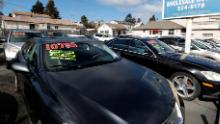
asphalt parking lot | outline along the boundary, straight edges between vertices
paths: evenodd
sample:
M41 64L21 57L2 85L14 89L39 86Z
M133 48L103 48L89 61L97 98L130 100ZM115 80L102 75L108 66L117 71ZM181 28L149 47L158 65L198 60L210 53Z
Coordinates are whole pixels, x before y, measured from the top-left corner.
M4 111L7 115L7 113L13 113L13 117L9 118L12 120L16 122L16 124L28 124L30 123L28 115L25 107L24 102L21 96L18 92L15 91L15 88L13 84L14 80L14 75L12 71L6 69L4 64L4 60L2 50L0 47L0 115L3 115L0 119L0 124L2 124L1 121L2 118L7 118L7 116L4 116ZM185 114L186 124L214 124L215 120L216 112L216 108L214 104L210 102L204 102L197 100L190 102L185 101Z

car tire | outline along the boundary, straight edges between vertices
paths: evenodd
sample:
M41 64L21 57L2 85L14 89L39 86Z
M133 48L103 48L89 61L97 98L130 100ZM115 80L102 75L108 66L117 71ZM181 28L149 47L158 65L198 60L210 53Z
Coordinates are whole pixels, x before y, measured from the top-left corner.
M189 101L191 101L197 98L201 93L201 87L199 83L195 77L188 73L182 72L177 72L173 74L170 79L171 79L171 80L174 84L175 87L177 91L177 94L183 99Z

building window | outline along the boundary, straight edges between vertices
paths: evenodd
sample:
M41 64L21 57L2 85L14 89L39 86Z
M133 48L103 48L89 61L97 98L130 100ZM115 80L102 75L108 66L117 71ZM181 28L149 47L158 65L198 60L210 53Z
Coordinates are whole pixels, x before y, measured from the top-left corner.
M35 24L31 24L29 25L30 29L30 30L34 30L35 28Z
M104 31L100 31L101 34L104 34Z
M55 26L55 30L58 30L60 28L57 26Z
M150 30L150 35L151 35L154 34L152 35L160 34L161 30L157 29L153 29L155 30Z
M49 25L47 25L47 30L50 30L51 28L51 26Z
M106 29L105 34L109 34L109 31L107 30Z
M174 29L169 29L169 33L167 34L171 35L174 35Z
M183 33L186 33L186 29L184 28L185 29L181 29L182 34Z
M201 34L205 37L209 37L207 38L213 37L213 33L205 33Z

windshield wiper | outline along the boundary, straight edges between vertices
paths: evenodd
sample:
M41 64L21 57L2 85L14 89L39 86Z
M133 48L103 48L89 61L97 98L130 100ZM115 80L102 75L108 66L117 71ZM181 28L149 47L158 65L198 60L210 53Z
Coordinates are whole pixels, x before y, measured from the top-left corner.
M50 66L51 69L56 70L61 70L66 69L64 70L75 69L80 69L88 67L101 65L111 63L119 60L120 59L115 59L113 60L101 61L89 63L78 65L54 65Z
M78 69L82 68L81 65L52 65L54 66L50 66L50 68L55 69Z

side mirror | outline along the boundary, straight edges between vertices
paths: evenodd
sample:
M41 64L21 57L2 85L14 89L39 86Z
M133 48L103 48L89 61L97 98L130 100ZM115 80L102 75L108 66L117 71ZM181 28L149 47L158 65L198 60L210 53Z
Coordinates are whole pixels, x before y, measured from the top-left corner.
M1 39L0 37L0 43L2 43L6 42L6 38L2 37Z
M13 70L17 72L25 73L29 73L30 72L28 68L25 64L19 63L14 63L14 65L13 63L11 67L12 69Z

